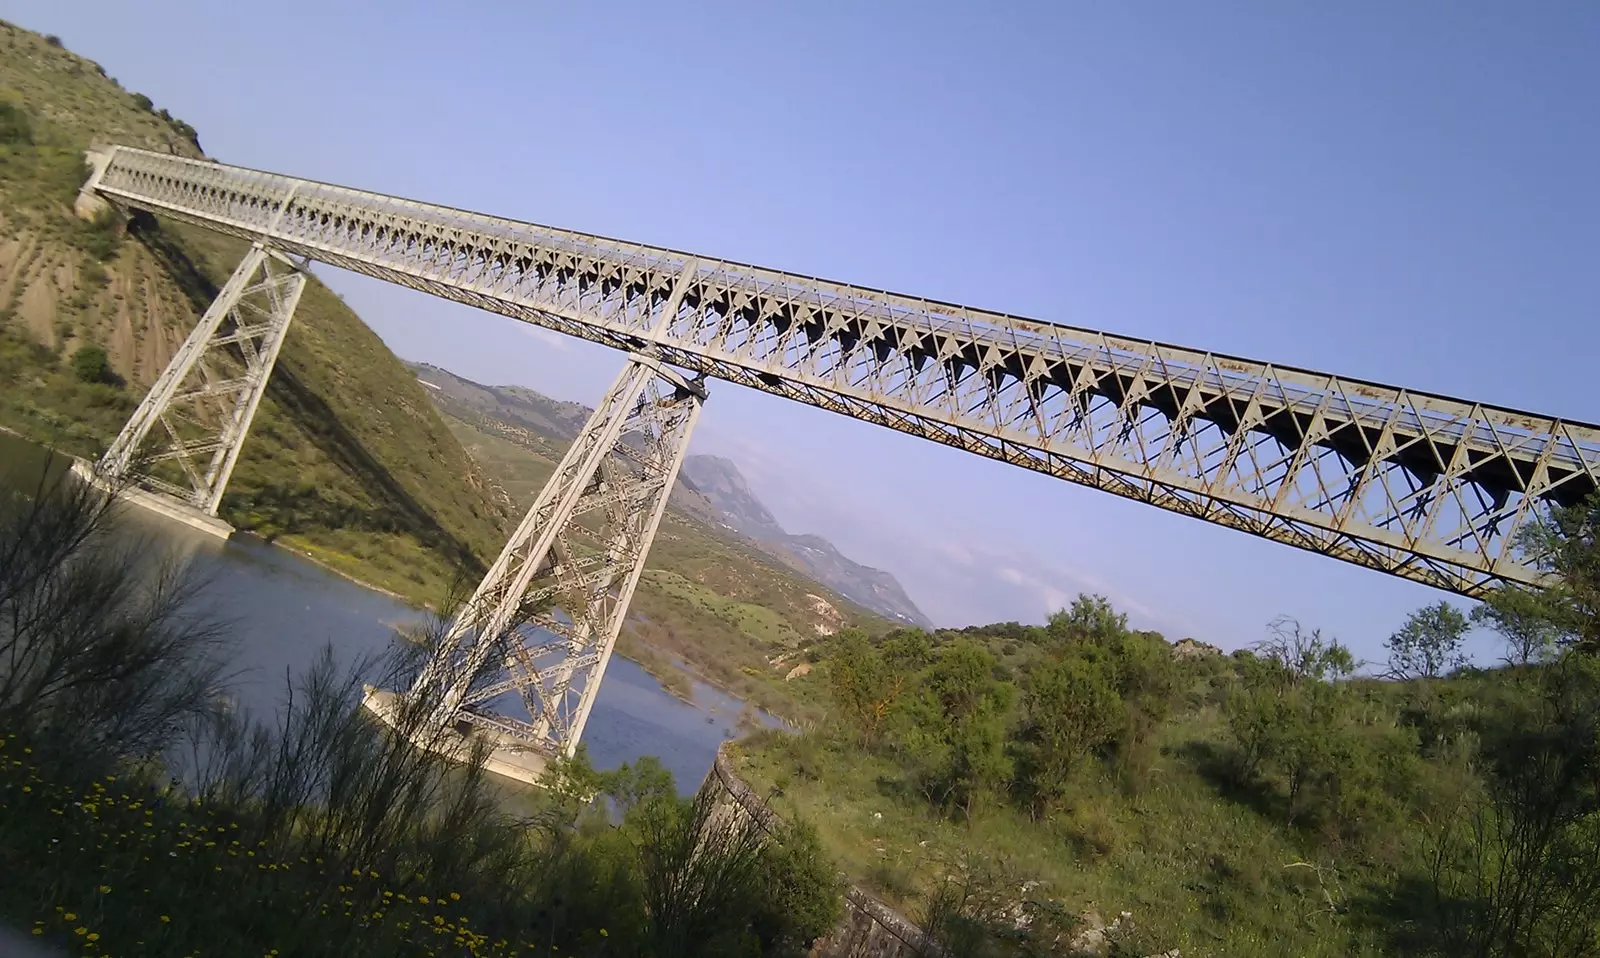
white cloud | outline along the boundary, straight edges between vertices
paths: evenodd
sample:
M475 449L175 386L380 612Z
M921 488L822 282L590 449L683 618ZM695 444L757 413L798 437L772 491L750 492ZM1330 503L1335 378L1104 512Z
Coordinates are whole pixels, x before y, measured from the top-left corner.
M1136 626L1184 635L1185 626L1157 613L1106 584L1090 571L1041 557L1025 549L996 546L979 530L963 529L944 522L929 524L872 507L837 486L835 478L783 459L764 444L714 429L697 432L697 451L713 452L733 460L759 497L789 532L813 532L831 539L851 559L895 574L911 599L939 626L960 626L1010 620L1041 623L1053 612L1067 607L1079 592L1103 594L1119 609L1127 612Z
M523 328L528 334L545 345L559 352L571 352L572 344L568 337L554 331L538 326L525 324Z

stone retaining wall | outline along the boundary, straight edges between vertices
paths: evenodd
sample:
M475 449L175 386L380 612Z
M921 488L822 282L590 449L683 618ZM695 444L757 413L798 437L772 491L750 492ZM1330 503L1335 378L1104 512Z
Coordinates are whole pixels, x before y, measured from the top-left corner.
M852 885L846 891L844 917L829 934L815 943L810 958L925 958L942 955L942 950L917 926L866 892ZM702 787L715 786L735 804L752 817L768 832L776 832L782 821L734 771L727 755L728 742L719 748L711 773Z

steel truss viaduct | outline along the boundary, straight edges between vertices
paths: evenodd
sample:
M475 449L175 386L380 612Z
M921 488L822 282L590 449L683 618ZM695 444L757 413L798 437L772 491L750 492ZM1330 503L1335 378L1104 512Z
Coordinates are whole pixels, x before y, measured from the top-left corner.
M176 459L191 483L143 482L213 514L299 293L293 277L256 275L293 257L319 261L615 348L631 359L451 633L455 680L444 665L424 672L424 682L456 682L446 699L455 716L556 754L575 746L700 405L705 377L725 380L1469 597L1505 582L1537 586L1544 575L1516 549L1517 532L1549 508L1577 504L1600 487L1600 427L1397 387L929 300L270 173L121 147L93 150L88 195L246 239L254 249L101 464L107 473L139 479L131 464ZM525 620L556 627L506 644L497 692L521 691L528 718L513 720L478 707L458 669L482 666L489 634ZM153 424L175 422L180 405L220 401L210 433L163 426L164 448L133 455ZM276 282L260 323L241 317L229 290L261 292ZM206 364L221 345L244 371L229 377ZM585 510L606 517L598 526L578 521Z

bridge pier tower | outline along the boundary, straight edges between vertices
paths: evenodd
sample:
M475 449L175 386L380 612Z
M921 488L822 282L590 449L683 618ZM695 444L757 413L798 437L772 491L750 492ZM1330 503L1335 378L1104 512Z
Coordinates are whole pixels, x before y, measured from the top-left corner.
M99 462L75 464L77 474L117 493L120 497L226 539L234 529L217 517L218 507L284 341L306 281L305 273L283 254L258 242L251 248Z
M464 753L473 737L489 746L488 768L524 782L535 783L548 761L575 753L707 393L701 379L687 378L648 355L634 354L607 392L531 508L406 694L369 690L366 706L419 744L445 754ZM428 713L424 720L401 720L406 700Z

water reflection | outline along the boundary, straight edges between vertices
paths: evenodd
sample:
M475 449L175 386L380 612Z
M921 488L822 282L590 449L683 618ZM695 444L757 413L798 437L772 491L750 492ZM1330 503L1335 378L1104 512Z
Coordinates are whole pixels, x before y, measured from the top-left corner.
M167 557L186 561L205 583L201 596L204 609L229 624L237 649L233 695L240 707L260 714L275 709L283 698L288 678L309 666L325 645L331 645L342 663L382 654L394 639L394 628L423 623L427 617L389 596L357 585L284 549L243 534L225 542L131 506L117 510L128 531L149 537ZM674 774L681 792L693 792L709 769L719 743L733 735L744 703L702 683L694 683L694 706L677 699L632 661L613 655L583 738L595 767L606 770L651 754ZM40 447L0 433L0 487L35 488L47 456Z

